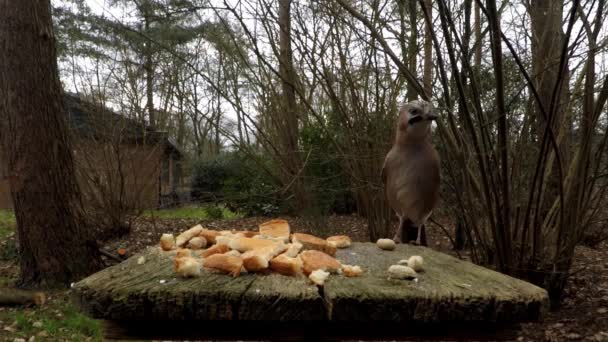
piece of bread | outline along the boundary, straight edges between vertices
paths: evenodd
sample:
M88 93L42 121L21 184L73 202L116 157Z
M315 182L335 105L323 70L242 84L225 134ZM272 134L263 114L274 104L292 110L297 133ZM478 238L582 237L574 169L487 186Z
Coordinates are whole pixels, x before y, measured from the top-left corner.
M241 231L238 233L240 233L244 236L242 237L253 238L255 236L259 235L259 232L251 231Z
M316 285L319 286L323 286L325 281L327 280L330 274L330 273L319 269L313 272L309 275L309 279Z
M230 250L229 252L223 253L223 254L227 255L240 257L241 255L241 253L236 250Z
M228 246L231 242L232 240L236 239L236 237L232 235L220 235L216 237L216 244L219 245L226 245Z
M277 256L270 261L270 269L275 272L283 275L290 276L297 276L303 273L302 269L303 265L302 260L298 257L288 257L285 253Z
M199 234L199 236L204 237L209 245L212 245L216 243L216 238L219 234L219 231L207 229L203 229Z
M205 248L207 244L206 238L199 236L194 237L188 241L187 247L195 250Z
M268 247L274 247L280 244L279 243L271 240L258 239L241 237L242 238L236 238L231 240L228 244L231 249L236 250L242 253L255 249L263 248Z
M297 256L303 247L304 246L300 243L291 243L287 245L287 250L283 253L285 256L293 258Z
M260 235L283 239L284 242L288 242L290 237L290 229L289 225L287 221L282 219L275 219L263 223L259 225L259 231Z
M176 253L175 258L190 257L192 256L191 251L190 249L184 248L179 248Z
M217 244L205 250L199 252L199 254L202 258L206 258L212 255L219 254L223 254L230 251L230 248L226 245L217 245Z
M269 265L269 261L273 258L273 249L272 245L267 247L261 248L251 250L242 254L243 264L246 270L250 272L259 272L268 269Z
M338 236L333 236L326 239L327 242L331 245L337 248L346 248L350 246L352 242L350 238L351 237L349 237L345 235L340 235Z
M178 235L176 239L176 243L177 247L182 247L192 238L199 235L202 231L203 229L201 225L197 225L189 229Z
M160 245L162 250L167 251L171 250L176 247L175 246L175 239L173 235L171 234L162 234L162 235L160 239Z
M215 254L203 259L203 266L207 268L213 269L221 272L226 273L235 277L239 275L243 266L243 260L239 257L222 254Z
M332 273L336 273L341 269L341 264L339 261L327 254L316 250L307 250L300 253L300 257L303 263L303 270L306 275L308 275L314 271L320 269Z
M344 276L349 277L356 277L360 276L363 272L363 271L360 266L345 265L343 264L341 269Z
M308 250L317 250L323 252L332 256L335 256L336 251L336 247L332 246L325 240L314 236L309 234L299 233L294 233L291 237L292 243L300 243L303 245L303 249Z
M181 277L187 278L192 277L196 277L201 275L201 264L198 259L191 257L176 257L174 260L174 270L177 275Z

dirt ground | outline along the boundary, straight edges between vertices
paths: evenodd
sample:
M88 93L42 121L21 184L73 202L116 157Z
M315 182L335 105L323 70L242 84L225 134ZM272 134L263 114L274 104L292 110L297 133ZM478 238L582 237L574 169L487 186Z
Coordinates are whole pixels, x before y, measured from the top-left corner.
M608 341L608 242L605 241L594 249L583 246L577 247L576 256L572 270L575 274L569 280L561 309L549 313L542 323L523 324L519 341L562 341L571 340ZM148 245L156 244L161 234L167 232L179 232L196 224L197 220L164 220L147 218L140 220L128 238L109 243L108 249L125 248L130 252L135 252ZM356 216L332 216L324 221L309 222L300 218L283 217L288 220L293 231L313 233L320 236L343 234L349 235L356 241L369 241L366 221ZM202 225L216 229L255 230L258 224L268 219L255 217L251 218L217 221L202 221ZM436 226L430 225L427 230L429 247L456 256L451 247L450 241L443 231ZM446 222L441 222L449 232L454 229ZM460 254L466 258L466 253Z

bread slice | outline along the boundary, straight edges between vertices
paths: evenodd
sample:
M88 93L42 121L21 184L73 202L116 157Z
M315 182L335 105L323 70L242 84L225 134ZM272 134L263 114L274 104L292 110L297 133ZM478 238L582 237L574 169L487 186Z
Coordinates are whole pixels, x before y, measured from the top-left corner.
M216 237L220 235L219 231L207 229L203 229L199 234L199 236L204 237L209 245L212 245L216 243Z
M207 244L207 242L205 238L199 235L192 238L188 241L187 246L188 248L196 250L199 249L205 248Z
M285 256L293 258L297 256L303 247L304 246L300 243L291 243L287 245L287 250L283 253Z
M160 239L160 245L162 250L167 251L171 250L176 247L175 246L175 239L173 235L171 234L162 234L162 235Z
M268 269L269 265L269 261L273 258L274 249L272 245L267 247L259 248L251 250L242 254L243 264L246 270L250 272L259 272Z
M336 247L330 245L327 241L309 234L299 233L294 233L291 237L292 243L302 243L304 250L315 250L323 252L332 256L335 256L336 251Z
M202 258L206 258L212 255L219 254L223 254L230 251L230 248L226 245L215 245L213 246L198 253Z
M298 257L289 257L285 254L281 254L274 258L270 262L270 269L275 272L283 275L290 276L297 276L303 273L302 269L303 265L302 260Z
M179 248L176 253L175 258L191 257L192 256L191 251L190 249L184 248Z
M182 257L174 259L174 270L178 276L186 278L192 277L196 277L201 275L201 264L198 259L191 257Z
M203 259L203 266L212 269L217 270L223 273L226 273L235 277L239 275L243 266L243 260L239 257L222 254L215 254Z
M253 238L255 236L259 235L259 232L251 231L240 231L239 233L243 234L243 236L249 238Z
M306 275L308 275L314 271L320 269L332 273L336 273L341 269L341 264L339 261L327 254L316 250L307 250L300 253L300 257L303 263L303 270Z
M327 242L331 245L337 248L346 248L350 246L352 242L350 238L351 237L349 237L345 235L340 235L338 236L333 236L326 239Z
M256 249L268 247L275 247L280 244L274 241L268 240L249 238L242 237L240 238L236 238L231 240L228 244L231 249L237 250L242 253L245 252Z
M263 223L259 225L259 231L260 235L283 239L284 242L288 242L290 235L290 229L289 225L287 221L282 219L275 219Z
M192 238L199 235L203 230L203 228L201 225L197 225L189 229L178 235L176 239L176 243L177 247L182 247Z

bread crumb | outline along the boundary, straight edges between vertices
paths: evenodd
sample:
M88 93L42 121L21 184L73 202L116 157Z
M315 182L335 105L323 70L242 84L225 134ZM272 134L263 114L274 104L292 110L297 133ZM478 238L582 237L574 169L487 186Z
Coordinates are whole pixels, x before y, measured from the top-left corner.
M197 237L193 237L193 238L189 240L187 247L191 249L201 249L206 247L207 243L206 239L204 237L198 236Z
M319 286L323 286L325 281L327 280L330 274L329 272L324 271L320 269L313 271L309 276L309 278L314 284Z
M362 268L359 266L355 265L355 266L350 265L346 265L342 264L342 270L343 274L347 277L356 277L360 276L363 272Z
M192 257L183 257L174 259L174 269L177 274L182 277L187 278L192 277L196 277L201 275L201 266L200 262L196 259Z

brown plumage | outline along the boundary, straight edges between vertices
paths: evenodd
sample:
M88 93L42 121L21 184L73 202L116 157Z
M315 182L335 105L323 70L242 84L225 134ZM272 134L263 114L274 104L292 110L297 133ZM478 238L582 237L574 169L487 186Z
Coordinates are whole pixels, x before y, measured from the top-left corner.
M395 242L410 241L412 236L406 231L415 231L416 243L426 245L426 239L421 232L425 223L438 201L440 180L439 163L439 157L431 142L431 122L437 118L430 103L423 101L412 101L402 106L398 121L395 143L387 155L382 170L382 178L385 188L385 194L390 206L396 213L399 218L399 226L394 238Z

